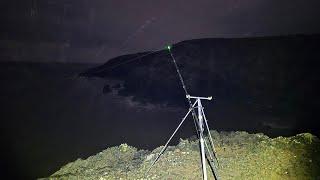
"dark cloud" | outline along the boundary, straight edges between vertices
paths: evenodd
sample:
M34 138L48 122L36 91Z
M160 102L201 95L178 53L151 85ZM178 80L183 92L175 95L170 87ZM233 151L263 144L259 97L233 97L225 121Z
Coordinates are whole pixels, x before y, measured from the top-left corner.
M265 36L287 34L305 34L316 33L320 31L318 20L319 14L319 2L315 0L304 1L290 1L262 0L254 1L222 0L214 1L210 0L194 1L152 1L146 0L138 1L120 1L58 0L43 1L35 0L21 1L14 0L2 2L1 15L2 28L0 31L2 39L25 41L53 41L59 43L69 43L70 47L65 51L73 51L72 47L88 47L92 52L92 58L87 62L104 62L112 57L125 54L160 48L169 43L190 39L213 37L232 37ZM73 61L80 61L72 56L66 56Z

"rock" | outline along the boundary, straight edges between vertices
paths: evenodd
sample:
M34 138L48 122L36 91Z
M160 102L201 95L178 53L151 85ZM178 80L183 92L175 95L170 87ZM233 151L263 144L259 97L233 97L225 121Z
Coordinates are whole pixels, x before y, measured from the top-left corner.
M120 151L122 152L126 152L128 148L128 145L126 144L121 144L119 147Z
M212 132L215 143L224 142L216 146L216 154L219 160L218 175L221 179L317 179L320 175L320 140L315 136L308 133L301 134L291 137L280 137L272 139L262 134L251 134L244 132L226 132L220 133L214 131ZM157 148L151 152L143 150L139 150L126 144L122 144L117 147L111 147L97 154L86 159L79 159L66 165L49 177L43 179L96 179L100 180L109 179L201 179L199 148L197 140L193 141L189 140L181 140L177 146L170 146L155 164L147 175L145 174L150 165L150 161L154 159L162 147ZM214 179L212 172L208 171L208 179ZM216 161L213 162L217 165Z
M151 154L146 157L146 161L150 161L149 160L153 159L153 158L155 154Z

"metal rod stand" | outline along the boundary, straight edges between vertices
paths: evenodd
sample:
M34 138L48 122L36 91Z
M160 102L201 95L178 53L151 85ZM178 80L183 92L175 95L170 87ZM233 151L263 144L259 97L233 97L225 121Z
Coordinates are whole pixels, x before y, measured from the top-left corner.
M212 97L198 97L194 96L186 95L186 98L191 99L196 99L192 106L191 106L189 110L180 123L168 140L165 145L159 153L154 161L152 162L145 175L147 175L156 162L157 162L168 146L169 143L172 139L183 123L191 112L195 109L196 107L198 112L198 116L195 121L196 121L196 127L197 131L199 131L198 135L199 139L200 147L201 160L202 174L203 180L207 180L206 160L206 150L210 157L207 157L208 159L210 158L212 163L215 163L211 154L213 154L216 161L219 165L218 161L213 143L213 142L209 129L208 123L204 113L204 109L201 103L201 100L212 100ZM209 137L210 145L212 149L212 153L210 150L208 146L204 137L204 133L206 129L209 132L207 132ZM213 168L213 174L216 180L218 180L218 176L215 168ZM214 164L213 165L216 167Z

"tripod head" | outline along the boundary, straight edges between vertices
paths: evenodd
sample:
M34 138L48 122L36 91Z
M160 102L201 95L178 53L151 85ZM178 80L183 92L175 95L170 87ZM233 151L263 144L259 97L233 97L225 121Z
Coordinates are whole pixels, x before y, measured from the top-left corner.
M187 99L199 99L208 100L212 100L212 96L207 97L203 97L191 96L188 94L186 96Z

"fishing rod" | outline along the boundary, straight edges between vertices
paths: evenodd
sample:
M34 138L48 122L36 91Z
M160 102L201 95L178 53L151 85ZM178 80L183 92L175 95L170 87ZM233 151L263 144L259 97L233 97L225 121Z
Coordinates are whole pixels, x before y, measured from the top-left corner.
M217 174L217 168L214 163L214 158L219 166L219 162L216 155L216 151L214 146L212 137L209 128L207 121L202 104L201 105L201 100L212 100L212 97L200 97L190 96L187 89L180 71L172 52L171 51L171 46L166 46L170 54L171 58L173 62L179 78L181 84L184 91L189 104L189 110L180 123L168 140L165 145L152 162L150 166L146 171L145 176L146 176L154 165L160 158L161 156L167 148L169 143L172 139L183 123L191 112L199 141L200 145L200 150L202 166L202 170L203 180L207 180L206 162L206 157L209 161L209 164L212 170L214 176L216 180L220 179ZM209 136L209 140L211 148L212 148L212 152L210 151L206 141L204 137L204 132L206 129ZM198 116L196 115L195 108L197 108L198 112ZM196 99L194 103L192 103L191 99ZM206 147L206 152L205 150Z
M189 104L189 108L191 108L192 110L192 116L194 120L194 122L195 124L198 120L198 116L197 118L196 113L194 109L195 108L192 108L192 104L189 93L188 92L182 76L178 66L172 52L171 53L171 48L173 48L169 45L168 44L167 48L169 52L173 62L178 75L182 86L184 90L186 96ZM214 146L213 143L211 143L211 148L212 148L214 153L213 154L219 166L219 164L218 160L216 156L216 151ZM210 136L209 137L211 138L210 142L212 142L212 139L211 135L209 130L208 132ZM197 133L198 137L199 136L197 126L195 125ZM208 128L208 125L207 126Z

